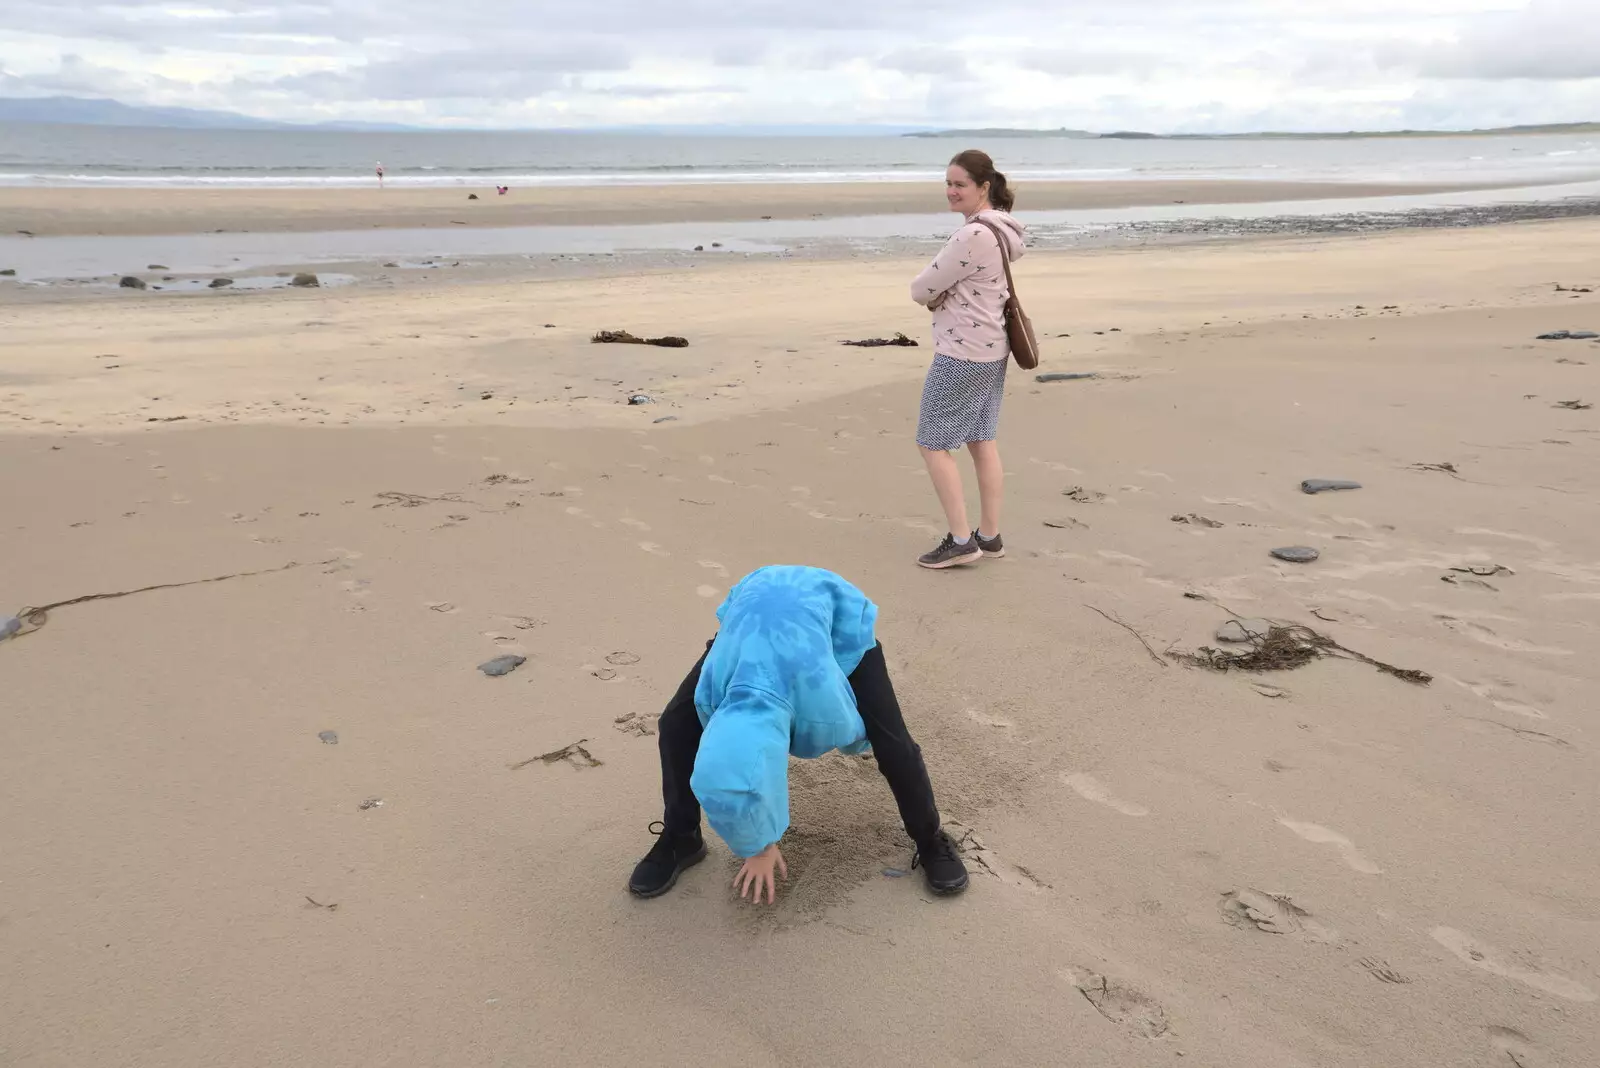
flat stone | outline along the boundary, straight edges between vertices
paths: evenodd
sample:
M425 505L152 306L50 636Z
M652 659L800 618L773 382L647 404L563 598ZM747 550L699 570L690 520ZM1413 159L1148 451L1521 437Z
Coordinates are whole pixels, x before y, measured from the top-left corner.
M1099 378L1098 372L1052 372L1035 375L1036 382L1043 383L1089 379Z
M653 420L653 424L660 424L679 420L678 417L674 416L664 416Z
M209 288L216 289L225 288L234 285L234 279L225 277L219 277L211 280L209 284Z
M171 269L170 267L160 264L147 264L147 270L154 271L167 271Z
M319 731L318 737L324 744L335 745L339 741L337 732L330 730Z
M1362 488L1361 483L1345 480L1315 479L1306 479L1301 484L1302 491L1307 494L1316 494L1321 492L1334 491L1353 490Z
M1271 630L1272 622L1261 617L1241 620L1229 620L1216 630L1216 640L1227 642L1245 642L1265 638Z
M1592 331L1575 331L1568 334L1568 339L1581 340L1588 340L1600 338L1600 333Z
M478 669L488 676L493 677L507 675L526 662L526 657L519 655L509 654L498 657L479 665Z
M1283 561L1298 563L1308 563L1316 561L1320 556L1320 552L1313 548L1300 546L1271 549L1270 555Z

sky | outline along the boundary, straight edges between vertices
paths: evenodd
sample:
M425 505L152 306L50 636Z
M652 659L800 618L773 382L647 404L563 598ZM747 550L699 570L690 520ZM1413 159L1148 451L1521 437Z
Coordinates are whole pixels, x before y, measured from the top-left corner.
M0 96L88 95L137 104L219 109L286 121L364 120L469 127L583 127L655 124L989 126L1204 133L1259 130L1434 129L1600 120L1600 0L926 0L216 0L0 0Z

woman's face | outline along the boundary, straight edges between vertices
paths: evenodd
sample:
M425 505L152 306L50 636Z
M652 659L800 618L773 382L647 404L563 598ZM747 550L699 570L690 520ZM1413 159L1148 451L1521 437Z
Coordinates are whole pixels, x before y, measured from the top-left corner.
M952 164L947 168L946 179L946 194L951 210L966 215L970 215L988 206L988 184L978 186L967 171L958 164Z

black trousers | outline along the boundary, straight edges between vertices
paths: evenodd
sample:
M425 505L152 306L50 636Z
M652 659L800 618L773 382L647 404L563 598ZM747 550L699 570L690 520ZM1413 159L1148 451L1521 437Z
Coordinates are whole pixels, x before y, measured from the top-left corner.
M849 679L878 768L884 776L895 799L907 833L918 844L928 842L940 829L940 818L920 749L908 732L889 676L881 644L868 652ZM666 707L658 725L663 789L665 834L688 835L700 828L701 808L689 785L702 733L693 698L705 659L703 653ZM714 640L706 644L708 654Z

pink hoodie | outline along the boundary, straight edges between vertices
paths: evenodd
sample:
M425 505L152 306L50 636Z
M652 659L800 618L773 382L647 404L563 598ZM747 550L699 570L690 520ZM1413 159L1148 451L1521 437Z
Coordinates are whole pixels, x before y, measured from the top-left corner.
M925 306L944 292L949 298L932 313L935 353L970 362L994 362L1007 359L1009 351L1002 310L1009 295L1000 249L993 232L976 219L990 221L1006 236L1007 249L1013 262L1024 254L1023 225L1008 213L988 208L972 217L952 235L944 248L911 284L912 299Z

